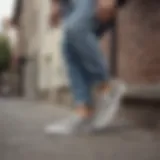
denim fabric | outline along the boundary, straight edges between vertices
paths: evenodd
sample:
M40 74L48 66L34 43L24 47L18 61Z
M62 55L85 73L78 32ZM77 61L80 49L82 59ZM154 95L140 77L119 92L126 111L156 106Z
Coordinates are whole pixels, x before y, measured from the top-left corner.
M63 51L67 66L68 66L69 76L71 84L71 87L73 91L74 98L77 104L82 103L92 104L92 100L91 91L93 86L97 83L107 81L109 78L109 76L106 63L106 59L101 51L97 37L94 31L95 23L94 19L95 7L95 0L74 0L74 8L67 18L65 19L64 28L64 36Z

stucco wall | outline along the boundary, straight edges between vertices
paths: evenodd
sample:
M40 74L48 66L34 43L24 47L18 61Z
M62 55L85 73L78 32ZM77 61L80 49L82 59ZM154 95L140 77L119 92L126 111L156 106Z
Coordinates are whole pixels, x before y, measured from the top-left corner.
M62 86L66 86L68 82L67 81L66 73L61 50L61 41L63 36L63 32L60 26L56 28L51 28L48 24L48 14L50 9L49 8L49 1L45 1L41 0L41 10L39 24L40 46L40 50L38 58L38 74L39 72L38 79L38 86L40 90L45 90L56 89Z

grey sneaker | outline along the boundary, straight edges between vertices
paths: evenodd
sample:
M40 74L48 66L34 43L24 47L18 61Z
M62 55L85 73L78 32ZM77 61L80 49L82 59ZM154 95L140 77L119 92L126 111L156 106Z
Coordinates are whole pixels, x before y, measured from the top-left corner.
M94 127L96 130L105 128L106 127L109 125L115 116L119 108L119 104L120 100L126 89L125 85L121 83L117 83L113 85L112 90L108 93L104 94L103 96L99 97L97 105L97 109L95 118L93 124L94 122Z
M60 122L55 123L46 127L45 129L45 133L50 134L66 135L71 134L77 134L90 133L92 129L92 118L86 118L76 115L74 115L65 120Z

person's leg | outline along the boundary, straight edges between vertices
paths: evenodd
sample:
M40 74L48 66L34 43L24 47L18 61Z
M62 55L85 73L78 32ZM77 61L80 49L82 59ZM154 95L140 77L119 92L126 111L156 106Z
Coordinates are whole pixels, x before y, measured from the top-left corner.
M77 126L77 123L82 129L86 120L84 122L84 117L90 118L88 110L88 105L92 105L91 92L92 88L98 83L99 93L105 94L110 90L109 83L109 76L106 63L106 60L99 46L98 40L93 32L93 28L94 22L93 23L94 9L95 5L93 0L77 0L76 5L75 11L73 13L66 22L64 33L65 40L64 43L64 55L66 59L66 62L68 65L70 79L76 106L76 114L78 118L68 125L63 125L67 123L64 123L61 125L58 124L58 132L64 133L68 132L73 131L73 127ZM55 131L55 125L50 129Z
M68 38L70 42L76 51L76 56L79 57L78 59L81 63L86 73L91 80L90 83L92 87L97 86L98 90L101 92L106 91L110 88L109 85L110 78L107 65L107 59L102 52L99 45L99 41L97 37L92 30L92 24L90 20L86 19L82 19L80 20L76 18L80 15L75 14L70 21L66 27L66 35Z
M69 133L83 127L81 126L86 126L85 124L89 122L88 120L93 116L90 113L90 108L92 111L92 96L91 94L93 85L97 82L101 82L105 83L108 81L108 77L105 63L106 64L99 47L96 38L92 32L92 28L93 8L93 0L77 0L75 6L75 10L72 14L66 21L64 28L64 35L63 52L68 68L70 81L73 94L75 102L75 112L76 116L68 122L68 120L62 123L57 123L47 127L46 131L49 133L55 133L62 134Z
M82 64L79 56L77 52L74 47L73 47L69 37L65 37L64 39L63 48L63 53L68 70L68 74L73 95L75 103L75 105L74 114L70 117L61 122L58 122L51 125L47 126L46 131L49 134L67 134L91 131L92 127L92 118L94 110L93 106L92 105L92 93L90 82L90 78L86 72Z
M92 93L90 82L90 78L86 72L81 61L79 56L75 49L72 45L72 43L69 38L65 37L64 39L63 48L63 53L66 63L68 70L69 77L71 89L73 94L73 96L75 103L75 109L76 113L81 115L82 116L90 116L90 113L92 109Z
M65 30L66 36L67 36L69 41L72 45L75 50L79 60L82 64L87 74L90 78L91 79L90 84L90 86L98 88L97 89L100 101L98 103L99 110L95 122L97 128L106 126L105 125L105 124L109 124L114 117L116 112L118 108L118 103L122 94L123 94L124 90L124 86L120 84L121 85L117 84L112 87L110 83L110 77L107 65L107 61L105 57L100 48L98 39L96 35L93 31L94 26L94 22L92 13L95 13L89 10L92 6L94 8L92 5L88 6L93 0L83 0L79 1L78 6L79 10L74 12L69 20L69 22L66 26ZM84 8L81 11L80 8Z

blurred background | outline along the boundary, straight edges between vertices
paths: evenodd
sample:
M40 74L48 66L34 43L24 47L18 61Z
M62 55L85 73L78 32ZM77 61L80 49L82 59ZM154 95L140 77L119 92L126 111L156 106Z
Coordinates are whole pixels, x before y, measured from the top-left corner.
M80 138L59 139L55 138L52 142L43 135L43 127L49 122L60 117L66 116L72 107L73 103L65 67L61 53L61 41L63 37L63 31L61 26L54 28L50 28L48 24L49 1L43 0L6 0L0 2L0 159L4 160L37 159L56 159L85 159L104 159L108 158L112 160L121 159L140 159L149 160L160 159L160 155L158 151L160 148L159 127L160 129L160 17L160 1L152 0L128 0L126 4L118 13L113 23L112 29L103 36L100 42L103 51L109 61L110 69L113 79L121 79L127 84L127 92L123 98L120 110L113 125L118 123L118 127L112 128L110 133L106 132L98 137Z

